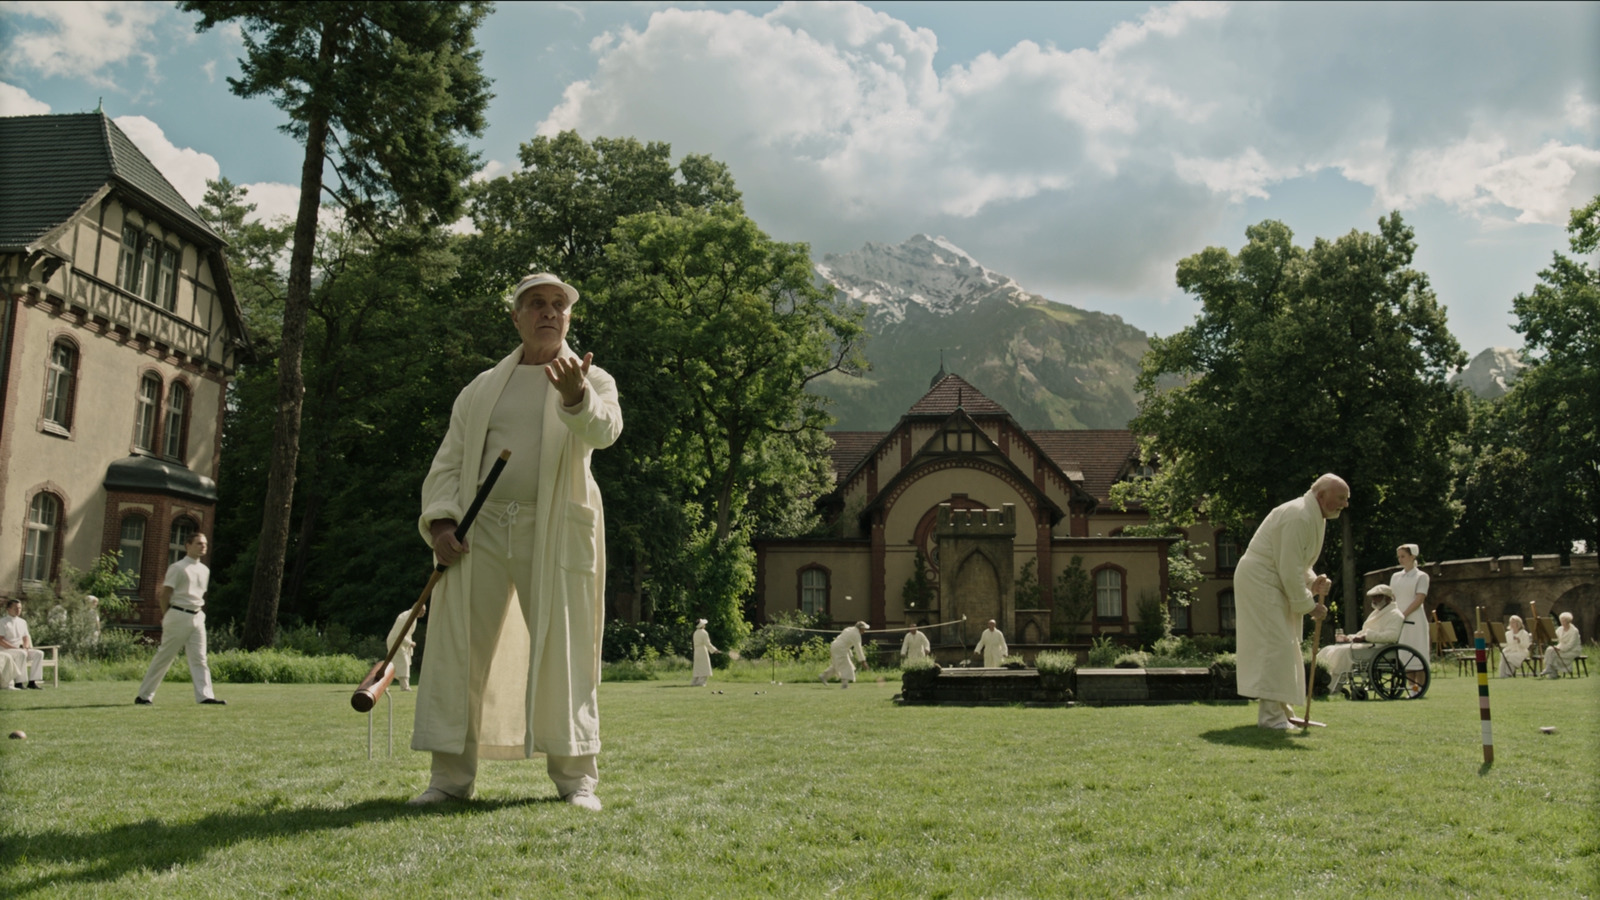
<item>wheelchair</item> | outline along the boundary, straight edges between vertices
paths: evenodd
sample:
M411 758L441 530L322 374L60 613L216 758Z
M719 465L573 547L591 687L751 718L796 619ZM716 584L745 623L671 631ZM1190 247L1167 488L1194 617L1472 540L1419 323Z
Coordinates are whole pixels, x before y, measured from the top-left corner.
M1370 698L1389 700L1402 699L1419 699L1426 694L1431 680L1431 670L1427 659L1411 646L1396 643L1392 644L1365 645L1352 648L1350 669L1341 692L1351 700L1364 700ZM1418 683L1414 690L1407 671L1416 665L1415 673Z

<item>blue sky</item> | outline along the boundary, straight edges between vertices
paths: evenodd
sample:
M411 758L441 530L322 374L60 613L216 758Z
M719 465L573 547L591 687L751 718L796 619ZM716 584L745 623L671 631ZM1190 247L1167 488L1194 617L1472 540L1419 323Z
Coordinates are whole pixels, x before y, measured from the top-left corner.
M1509 306L1564 244L1566 212L1600 191L1600 4L772 3L501 3L479 35L495 94L485 135L474 142L489 175L514 167L519 143L559 129L670 142L677 154L702 151L730 164L755 219L778 239L809 242L818 256L925 233L943 236L1036 294L1119 315L1152 333L1170 334L1192 321L1197 305L1172 284L1176 261L1211 244L1238 249L1246 226L1271 217L1289 223L1301 243L1374 227L1379 216L1398 208L1417 231L1419 267L1429 274L1465 350L1518 345ZM242 44L228 28L196 35L192 17L166 3L0 3L0 115L105 109L192 200L219 173L248 186L266 214L291 213L301 151L277 130L282 115L266 100L241 100L226 88Z

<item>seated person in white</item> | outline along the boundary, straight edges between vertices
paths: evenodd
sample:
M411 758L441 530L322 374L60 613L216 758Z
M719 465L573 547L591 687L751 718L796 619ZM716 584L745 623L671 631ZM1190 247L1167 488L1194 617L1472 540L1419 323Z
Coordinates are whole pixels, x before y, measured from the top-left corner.
M1572 612L1563 612L1560 616L1560 626L1556 630L1556 642L1546 649L1544 660L1544 673L1548 678L1555 679L1571 669L1572 661L1581 654L1582 645L1578 630L1573 623Z
M1362 630L1354 634L1337 636L1335 644L1324 647L1317 653L1317 661L1328 668L1332 677L1330 690L1337 692L1352 668L1351 654L1356 647L1377 644L1391 644L1398 641L1406 619L1394 602L1394 591L1389 585L1377 585L1366 594L1374 609L1365 620Z
M27 680L26 687L32 689L41 689L43 652L33 646L28 622L23 617L23 601L13 597L5 602L5 614L0 617L0 655L10 656L16 671L10 676L15 680L9 683L21 688L25 672Z
M1517 615L1511 615L1505 635L1505 642L1501 649L1501 658L1499 677L1513 677L1530 655L1531 636L1524 626L1523 619Z

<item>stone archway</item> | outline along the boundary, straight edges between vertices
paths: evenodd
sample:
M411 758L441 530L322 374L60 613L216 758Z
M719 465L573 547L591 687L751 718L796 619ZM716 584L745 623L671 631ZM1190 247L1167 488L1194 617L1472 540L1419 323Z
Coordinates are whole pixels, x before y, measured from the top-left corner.
M961 562L951 585L956 617L963 615L967 618L965 629L967 643L972 644L985 628L989 619L1003 620L999 574L993 562L981 551L973 550Z
M1586 583L1570 588L1554 600L1548 611L1541 611L1541 616L1559 620L1560 613L1571 612L1574 618L1574 622L1585 641L1593 641L1596 636L1596 628L1600 626L1600 584Z

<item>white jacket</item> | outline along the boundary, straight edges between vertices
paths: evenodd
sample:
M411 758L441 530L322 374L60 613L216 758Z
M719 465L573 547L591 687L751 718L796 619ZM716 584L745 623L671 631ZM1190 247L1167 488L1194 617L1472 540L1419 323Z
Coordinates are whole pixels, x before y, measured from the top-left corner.
M605 564L604 520L601 496L590 471L591 451L611 446L622 432L622 420L614 378L591 365L584 398L575 412L564 411L558 391L547 392L538 479L535 596L518 600L534 613L532 641L515 611L509 614L494 653L482 702L477 756L487 759L525 758L541 753L576 757L599 753L597 697L600 670ZM428 645L417 707L412 749L464 753L468 724L469 599L472 589L470 567L457 563L442 578L431 600ZM448 429L423 485L419 532L431 548L431 521L463 518L485 473L480 470L491 412L523 355L520 345L492 369L481 373L457 396ZM564 653L567 658L554 668L564 672L568 684L539 686L535 681L545 652ZM564 708L535 710L535 696L552 697ZM569 346L563 345L561 356L576 358Z

